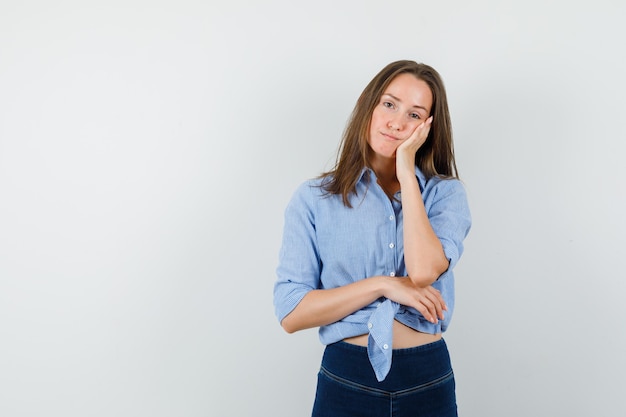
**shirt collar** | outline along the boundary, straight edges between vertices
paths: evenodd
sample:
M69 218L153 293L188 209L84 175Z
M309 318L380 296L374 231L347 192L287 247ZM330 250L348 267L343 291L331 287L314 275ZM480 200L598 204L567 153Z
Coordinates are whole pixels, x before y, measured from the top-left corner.
M375 179L375 174L371 168L365 167L364 167L361 172L357 181L357 183L362 182L366 183L370 181L370 176L374 176Z

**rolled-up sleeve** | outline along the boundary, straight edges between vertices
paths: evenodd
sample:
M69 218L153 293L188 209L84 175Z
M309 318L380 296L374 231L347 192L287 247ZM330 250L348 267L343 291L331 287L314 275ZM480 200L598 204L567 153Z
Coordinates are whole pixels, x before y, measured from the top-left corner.
M471 216L468 204L466 192L461 182L457 180L443 180L437 184L434 191L433 200L428 209L428 215L432 228L440 240L445 254L449 262L448 270L453 269L460 258L464 250L463 242L469 232L471 225Z
M319 288L321 267L319 252L317 246L315 227L315 199L313 195L313 186L308 182L301 185L295 192L285 210L282 244L279 254L278 266L276 270L277 278L274 287L274 301L275 313L280 323L292 311L309 291Z

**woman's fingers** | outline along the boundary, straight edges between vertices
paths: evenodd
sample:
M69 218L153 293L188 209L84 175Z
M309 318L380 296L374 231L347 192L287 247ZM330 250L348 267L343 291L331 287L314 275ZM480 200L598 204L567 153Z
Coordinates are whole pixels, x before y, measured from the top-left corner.
M428 298L421 299L417 308L427 320L433 323L437 323L437 314L435 306Z
M407 146L413 145L416 151L426 140L432 123L433 117L431 116L419 126L415 130L406 142L408 142Z
M432 122L432 115L426 121L416 128L409 138L402 143L397 149L396 156L396 169L399 176L405 171L412 174L414 173L415 161L415 156L418 150L426 141Z
M444 320L444 313L447 309L445 302L439 291L431 286L423 287L419 287L414 284L409 277L384 277L386 282L388 283L387 288L383 294L386 297L401 304L415 308L418 311L429 321L433 323L437 323L438 319Z
M444 320L444 312L447 308L443 299L439 291L430 286L422 289L422 297L419 301L425 311L420 311L426 319L436 324L438 319Z

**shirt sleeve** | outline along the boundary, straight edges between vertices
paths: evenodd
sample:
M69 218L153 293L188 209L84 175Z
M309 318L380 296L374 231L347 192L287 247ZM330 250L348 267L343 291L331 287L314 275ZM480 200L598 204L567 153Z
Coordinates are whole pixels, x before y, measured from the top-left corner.
M279 261L276 271L277 279L274 286L274 301L275 313L280 323L292 311L309 291L320 288L320 282L321 264L317 245L315 229L315 213L314 209L316 198L313 192L314 186L308 182L301 185L296 191L287 206L285 211L282 244L279 254Z
M433 200L428 212L428 216L432 227L442 244L444 252L449 262L448 270L453 269L460 258L464 250L463 242L471 227L471 216L468 204L465 190L461 182L457 180L443 180L437 186L437 191L434 195Z

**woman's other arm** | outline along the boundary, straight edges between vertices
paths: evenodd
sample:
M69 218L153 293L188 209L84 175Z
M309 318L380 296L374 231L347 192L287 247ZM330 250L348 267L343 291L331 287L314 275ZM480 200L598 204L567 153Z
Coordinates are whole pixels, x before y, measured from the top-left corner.
M436 323L438 318L443 320L443 312L447 309L439 291L430 286L426 287L417 286L407 277L397 277L375 276L340 287L331 289L319 289L309 291L298 304L281 322L282 327L289 333L309 328L317 327L333 323L361 309L381 297L385 297L400 304L412 307L419 311L429 321Z

